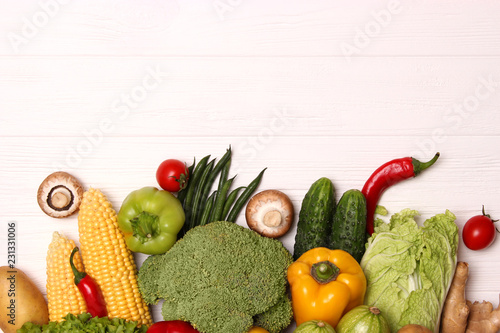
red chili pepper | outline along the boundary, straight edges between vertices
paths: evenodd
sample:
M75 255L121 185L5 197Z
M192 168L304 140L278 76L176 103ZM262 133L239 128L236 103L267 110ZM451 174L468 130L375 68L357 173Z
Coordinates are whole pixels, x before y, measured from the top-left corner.
M407 157L393 160L386 163L379 167L370 177L366 182L362 190L367 202L367 232L371 235L374 231L374 216L376 207L383 192L389 187L401 181L415 176L435 163L440 155L441 154L437 153L430 161L423 163L411 157Z
M104 298L100 289L96 282L88 275L84 272L78 271L73 262L74 255L79 249L75 247L72 252L70 258L70 264L73 271L75 277L74 281L81 293L86 302L87 306L87 312L91 314L93 318L94 317L105 317L108 315Z

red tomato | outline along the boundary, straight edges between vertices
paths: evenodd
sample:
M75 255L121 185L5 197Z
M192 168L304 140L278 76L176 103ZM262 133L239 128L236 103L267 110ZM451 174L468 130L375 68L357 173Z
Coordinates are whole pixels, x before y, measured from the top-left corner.
M494 221L489 217L491 216L484 214L484 206L483 209L483 215L478 215L471 218L467 221L463 229L462 234L463 240L465 244L469 249L474 250L479 250L484 249L491 245L495 239L496 235L496 229L494 225Z
M199 333L199 331L195 329L187 322L182 321L178 320L172 321L161 321L156 323L149 327L146 333Z
M156 177L159 184L161 188L167 191L172 192L177 192L182 189L186 187L189 176L189 173L186 165L184 162L174 159L169 159L162 162L158 168L156 173Z

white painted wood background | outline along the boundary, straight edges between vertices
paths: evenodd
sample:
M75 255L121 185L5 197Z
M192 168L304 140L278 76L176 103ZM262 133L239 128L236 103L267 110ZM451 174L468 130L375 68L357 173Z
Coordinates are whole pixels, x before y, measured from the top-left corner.
M1 1L0 18L0 210L1 214L0 265L7 264L7 222L17 222L17 263L45 293L45 256L53 231L60 231L77 241L77 216L57 221L43 214L36 202L37 187L49 173L61 169L77 176L86 185L101 188L118 210L127 193L145 185L156 186L155 171L161 160L174 157L188 162L206 155L221 156L229 145L234 148L232 174L238 174L235 185L246 185L264 166L268 168L259 190L277 188L291 196L297 211L310 184L323 175L332 179L337 189L337 200L346 189L361 188L374 169L388 160L410 155L426 161L438 150L443 155L430 170L385 192L381 202L392 214L408 206L421 212L422 220L448 209L455 213L460 230L468 218L479 213L483 204L492 217L500 218L500 83L500 3L496 1L364 1L360 2L232 0L184 1L179 0L115 1L35 0L18 2ZM488 301L497 306L500 289L500 240L486 250L473 252L460 243L459 260L470 262L467 299ZM287 248L293 249L294 228L282 240ZM162 320L158 306L154 308L155 321ZM239 216L238 223L245 226L244 215ZM145 257L138 255L139 265Z

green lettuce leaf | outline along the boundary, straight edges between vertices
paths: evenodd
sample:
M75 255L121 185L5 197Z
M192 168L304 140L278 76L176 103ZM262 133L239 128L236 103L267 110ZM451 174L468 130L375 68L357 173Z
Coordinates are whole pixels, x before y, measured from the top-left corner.
M115 318L111 319L107 317L93 317L88 313L84 313L77 316L70 314L64 317L64 320L60 322L56 322L52 321L47 324L42 326L27 322L21 328L17 330L17 333L90 333L146 333L147 329L147 326L138 327L136 321L127 321L123 319Z
M378 219L375 223L375 231L368 240L366 252L360 263L367 279L367 289L365 299L365 304L378 307L391 326L391 330L395 332L407 324L419 324L437 332L439 328L440 314L455 270L457 259L458 235L458 229L455 223L456 216L448 210L443 214L439 214L425 221L421 228L414 219L419 213L414 210L406 209L393 215L388 224Z

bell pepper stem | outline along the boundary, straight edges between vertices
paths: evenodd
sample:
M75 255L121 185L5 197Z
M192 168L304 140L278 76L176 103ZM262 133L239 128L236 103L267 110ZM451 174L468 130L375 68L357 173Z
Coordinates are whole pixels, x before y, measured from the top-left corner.
M433 158L430 161L426 162L421 162L418 160L414 158L412 158L412 162L414 171L414 175L417 176L418 174L432 165L436 162L440 155L440 154L438 151Z
M334 264L328 261L322 261L316 263L312 265L311 270L311 275L318 283L325 284L335 280L338 276L340 272L339 268Z
M70 265L74 275L74 281L75 285L78 285L83 278L87 275L85 272L82 272L78 271L74 264L73 259L74 255L78 250L78 248L76 246L72 251L71 255L70 256Z
M138 238L142 243L146 243L149 239L154 238L160 233L159 222L159 216L143 211L131 220L130 221L133 231L134 237Z

